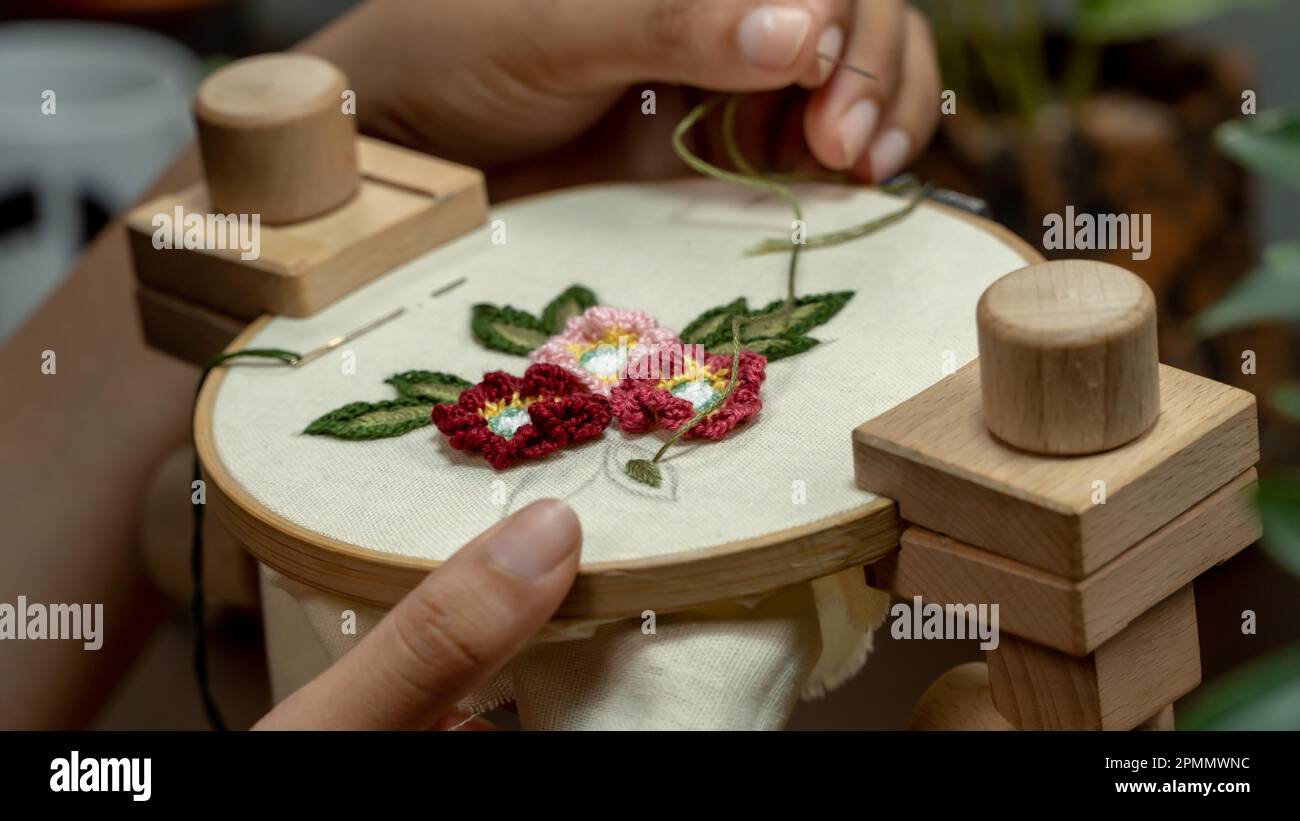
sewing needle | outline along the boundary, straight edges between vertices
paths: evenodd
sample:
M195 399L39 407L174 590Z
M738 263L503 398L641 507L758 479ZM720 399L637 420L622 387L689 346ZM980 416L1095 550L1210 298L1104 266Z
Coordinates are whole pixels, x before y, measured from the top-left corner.
M396 318L405 312L405 308L399 308L352 331L334 338L314 349L309 351L292 363L292 367L299 367L322 356L330 351L371 331Z
M863 76L873 79L878 80L877 76L869 72L823 52L817 52L817 56L838 66Z

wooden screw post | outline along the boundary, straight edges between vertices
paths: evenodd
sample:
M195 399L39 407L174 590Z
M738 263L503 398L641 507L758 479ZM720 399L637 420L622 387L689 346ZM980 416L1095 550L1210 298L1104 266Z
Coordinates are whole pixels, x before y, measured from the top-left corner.
M256 214L268 225L293 223L332 210L351 198L359 188L355 118L342 110L347 82L342 72L323 59L303 54L267 54L235 62L216 71L198 89L194 108L198 137L212 208L219 213Z
M954 672L924 697L916 726L993 726L987 699L1010 725L1022 729L1134 729L1158 714L1167 726L1167 706L1199 684L1200 666L1192 580L1257 539L1261 528L1248 503L1259 449L1253 396L1157 363L1154 300L1146 285L1124 269L1085 260L1039 263L1009 274L986 289L977 307L980 359L857 429L853 435L858 486L896 500L907 526L900 551L877 565L874 577L902 599L918 596L940 603L999 605L1001 641L983 668ZM965 708L943 705L960 698Z
M977 314L984 420L990 430L1003 441L1032 452L1061 455L1095 453L1127 443L1150 428L1160 411L1155 301L1150 288L1134 274L1116 266L1092 261L1068 260L1034 265L1003 277L986 290L978 303Z

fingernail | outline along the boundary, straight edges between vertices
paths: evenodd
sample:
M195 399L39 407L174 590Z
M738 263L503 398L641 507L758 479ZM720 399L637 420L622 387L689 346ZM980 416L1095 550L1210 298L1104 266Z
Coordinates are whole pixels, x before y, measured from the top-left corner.
M784 6L762 6L748 13L743 19L738 30L739 49L746 60L755 66L766 69L783 69L789 67L799 54L812 23L811 14L804 9Z
M578 550L581 539L580 523L574 511L559 500L543 499L530 505L512 516L491 536L487 551L492 561L511 574L530 580L541 577L561 564Z
M852 166L862 154L875 127L879 114L878 106L872 101L863 99L853 104L841 118L839 130L841 143L845 158L845 168Z
M892 128L883 133L871 148L870 158L873 181L881 182L898 173L903 167L911 148L911 139L902 129Z
M818 85L823 84L837 65L829 58L833 58L837 60L841 57L844 40L844 31L837 25L831 25L824 30L818 40L817 46L819 74L818 79Z

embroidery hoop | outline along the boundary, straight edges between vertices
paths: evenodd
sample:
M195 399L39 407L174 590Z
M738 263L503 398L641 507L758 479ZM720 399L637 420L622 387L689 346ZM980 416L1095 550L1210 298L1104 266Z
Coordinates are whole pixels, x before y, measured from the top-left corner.
M899 524L892 501L860 491L863 503L795 525L699 548L618 560L585 562L556 618L594 619L637 615L648 609L667 612L753 596L874 561L897 545ZM198 399L194 423L197 450L219 519L257 559L287 577L317 589L370 605L392 606L441 561L378 550L307 527L277 512L248 489L221 457L213 425L216 407L232 370L220 368L209 377ZM677 196L688 214L701 202L705 212L686 217L674 211L664 228L703 227L737 203L743 207L744 246L778 232L789 221L780 204L714 181L692 179L651 185L591 185L514 200L493 211L492 218L505 217L508 226L543 206L558 211L585 197L617 202L643 197ZM1018 258L1012 267L984 274L973 295L1002 273L1043 259L1031 246L998 224L928 201L915 214L937 215L943 224L973 226L982 236L980 242ZM839 202L835 226L861 221L862 213L847 219L844 200L865 199L882 213L899 205L869 189L828 189L823 196L804 196L810 222L830 203ZM369 292L395 277L411 277L410 269L452 257L472 242L484 243L491 226L434 252L361 290ZM409 350L409 368L455 371L474 382L482 375L458 365L456 353ZM635 309L620 294L618 276L598 278L575 270L566 285L581 281L595 288L603 302ZM251 324L228 348L233 351L259 343L263 332L301 321L265 316ZM752 275L730 277L737 292L780 297L783 279L763 275L757 284ZM804 254L801 293L824 291L815 273L819 259L840 252L830 248ZM458 302L445 306L438 319L459 328L468 340L468 311ZM706 301L683 308L686 317L659 318L670 327L715 304ZM412 433L427 448L430 461L445 460L444 450L427 445L437 434L431 427L429 436ZM969 323L970 357L974 355L974 295L960 319ZM440 270L426 292L458 276L454 270ZM856 301L870 296L871 274L862 274ZM820 338L844 336L844 328L833 334L830 324L811 333ZM772 364L772 368L792 367L815 351ZM671 265L676 248L666 248L656 265ZM333 406L300 408L310 419ZM781 269L784 262L773 256L762 271ZM519 374L527 363L519 357L508 369ZM363 379L353 378L357 390L373 390ZM842 431L844 453L850 449L848 428ZM661 440L651 437L644 443L651 453ZM875 236L856 243L866 253ZM342 446L365 449L369 442L348 442ZM736 448L730 439L707 447ZM572 224L573 234L581 238L583 225ZM755 266L736 255L736 266ZM874 414L863 412L854 426ZM369 317L356 314L353 326ZM494 301L510 302L507 292ZM654 523L632 522L629 526L648 526Z

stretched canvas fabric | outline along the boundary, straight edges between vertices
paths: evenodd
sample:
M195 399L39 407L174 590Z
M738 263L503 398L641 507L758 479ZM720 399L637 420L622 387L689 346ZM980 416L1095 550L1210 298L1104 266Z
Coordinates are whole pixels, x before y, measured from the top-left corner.
M404 315L304 368L231 367L214 406L213 439L228 471L260 505L296 525L378 552L442 560L498 520L540 497L562 497L583 520L583 562L641 559L708 548L808 524L862 505L872 497L854 485L850 431L970 361L977 353L974 314L978 297L995 279L1026 264L1018 252L967 220L927 207L866 238L800 255L799 293L857 292L837 316L809 333L821 342L809 351L769 365L759 417L720 443L683 443L668 453L660 490L634 483L621 470L628 459L651 457L664 437L624 435L614 425L597 441L495 472L480 456L453 451L432 427L393 439L353 442L301 434L311 420L348 402L394 398L385 378L411 368L450 372L476 383L487 370L523 371L528 360L483 348L470 336L470 307L476 303L507 304L539 314L548 301L573 283L592 287L603 304L645 311L676 331L710 308L744 297L754 309L785 297L786 254L745 257L743 251L762 238L790 235L792 215L780 200L709 179L660 184L592 186L509 204L493 212L489 226L413 261L308 319L275 318L248 345L306 350L403 306ZM539 641L477 699L477 707L514 695L526 725L551 727L774 727L782 724L796 695L832 688L857 670L870 646L869 627L884 613L881 597L843 576L797 587L765 599L658 617L655 636L642 635L639 621L569 626L568 641ZM810 236L855 225L901 207L899 198L836 185L799 188ZM338 636L339 610L348 607L374 621L380 614L298 586L293 592L333 658L349 645ZM435 291L463 277L466 282L436 297Z

